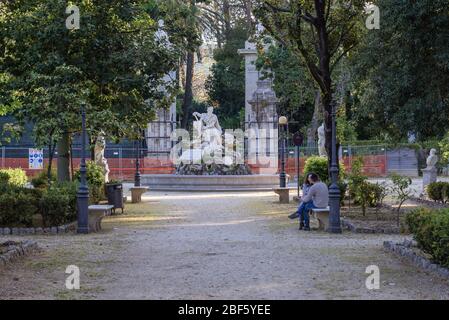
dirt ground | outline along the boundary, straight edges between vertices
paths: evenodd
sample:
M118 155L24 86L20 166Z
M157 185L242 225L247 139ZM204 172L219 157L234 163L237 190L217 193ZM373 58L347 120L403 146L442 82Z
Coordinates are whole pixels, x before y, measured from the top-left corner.
M344 233L338 236L316 231L308 232L297 231L297 222L286 218L294 209L294 204L282 205L276 203L277 197L272 192L240 193L178 193L150 192L139 205L126 205L125 214L104 219L102 233L81 236L73 234L57 236L0 237L0 241L32 238L38 242L42 251L0 270L0 299L256 299L449 299L449 283L441 278L422 272L411 264L382 249L383 240L402 241L406 236ZM67 265L79 266L81 274L81 290L68 290L65 286ZM381 286L379 290L368 290L365 285L366 268L371 265L379 266Z

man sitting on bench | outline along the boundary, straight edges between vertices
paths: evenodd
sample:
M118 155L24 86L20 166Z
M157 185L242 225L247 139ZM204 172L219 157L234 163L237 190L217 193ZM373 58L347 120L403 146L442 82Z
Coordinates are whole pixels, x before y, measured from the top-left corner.
M312 185L307 195L302 197L301 201L304 203L299 213L300 215L300 225L299 230L310 231L310 223L309 210L316 208L327 208L329 203L329 193L328 188L326 184L320 181L319 177L316 174L312 173L309 176L309 180L312 184Z

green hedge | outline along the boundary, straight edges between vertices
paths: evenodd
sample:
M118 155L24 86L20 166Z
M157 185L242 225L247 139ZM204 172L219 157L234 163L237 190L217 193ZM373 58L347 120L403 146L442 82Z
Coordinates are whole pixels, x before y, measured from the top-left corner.
M10 169L1 169L0 172L0 183L5 184L9 184L14 186L23 187L25 186L28 180L26 174L26 173L23 169L17 168L18 169L14 169L8 168Z
M431 255L434 262L438 263L445 267L449 267L449 209L433 210L425 208L419 208L409 213L406 218L406 221L410 231L413 235L419 246L423 251Z
M41 214L45 226L56 226L75 221L76 219L76 199L77 183L64 183L62 184L55 184L47 189L39 189L41 188L32 189L8 185L0 185L0 227L32 227L33 214Z
M428 185L426 190L427 190L428 197L432 200L439 202L446 203L449 199L449 183L447 182L435 182Z
M68 182L51 186L43 195L41 199L39 205L45 226L58 226L76 220L76 200L77 184Z
M330 178L328 172L328 161L327 157L312 156L306 159L304 167L304 171L303 181L308 173L314 173L318 175L321 181L326 183L330 183ZM345 168L341 162L339 166L340 172L339 177L341 182L345 175Z
M86 161L87 175L87 181L89 189L89 198L90 203L97 203L101 200L105 198L104 187L104 182L105 178L103 168L92 161ZM74 180L80 182L80 174L79 170L74 173Z
M32 219L33 215L39 212L39 209L36 196L29 192L20 192L15 189L11 189L10 192L2 192L0 196L0 226L9 227L32 227Z
M49 186L49 182L47 170L44 170L32 178L31 183L34 187L34 188L38 188L47 189ZM50 174L50 183L56 183L57 180L56 173L53 169Z

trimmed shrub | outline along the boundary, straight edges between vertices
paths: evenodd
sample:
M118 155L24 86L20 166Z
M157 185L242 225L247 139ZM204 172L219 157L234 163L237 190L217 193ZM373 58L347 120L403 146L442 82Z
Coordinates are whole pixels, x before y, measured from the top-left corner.
M379 206L384 197L385 189L382 185L378 184L371 183L366 181L360 183L355 191L355 199L357 203L361 205L363 214L364 216L366 213L366 208L368 207L375 208Z
M34 177L32 178L31 183L34 187L34 188L47 189L49 186L49 182L47 174L47 170L43 170L38 174ZM50 176L50 183L55 183L57 180L56 174L54 170L52 170Z
M363 162L361 158L355 158L352 163L351 168L351 170L348 176L349 193L350 197L354 199L357 204L358 199L357 198L357 194L360 193L359 189L368 179L368 177L362 174L362 170Z
M32 227L32 218L34 214L38 213L39 209L37 205L35 196L31 193L25 192L18 192L14 189L10 189L6 192L2 192L0 196L0 226L7 227Z
M9 180L9 174L0 170L0 184L3 185L8 184Z
M58 226L76 220L76 199L77 183L67 182L65 183L61 183L52 186L45 192L40 200L40 208L43 220L45 226Z
M438 263L445 267L449 267L449 209L433 210L423 208L412 211L407 215L406 220L408 226L419 246L423 251L431 255L434 262Z
M26 174L26 172L22 169L18 168L14 169L8 168L10 169L4 169L0 170L0 182L2 183L6 183L14 186L23 187L25 186L28 180Z
M312 172L318 175L320 179L324 182L326 182L329 180L328 169L328 160L326 157L322 157L314 156L315 157L310 157L306 160L304 168L304 180L307 174Z
M429 198L432 200L439 202L445 203L448 199L449 187L449 183L445 182L435 182L428 185L426 190Z
M304 170L304 180L307 174L312 172L318 175L321 181L328 184L330 183L330 179L328 171L328 158L326 157L313 156L308 158L305 163ZM340 163L339 167L340 171L339 177L341 181L345 173L344 166Z
M104 189L104 182L105 178L104 175L103 168L92 161L86 161L87 175L87 180L89 188L90 198L90 203L97 203L101 200L105 198ZM78 169L74 175L74 180L80 181L80 173Z

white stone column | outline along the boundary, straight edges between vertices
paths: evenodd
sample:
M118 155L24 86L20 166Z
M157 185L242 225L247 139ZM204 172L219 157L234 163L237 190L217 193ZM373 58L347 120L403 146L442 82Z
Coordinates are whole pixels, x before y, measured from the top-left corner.
M255 121L255 115L249 102L252 98L254 93L257 88L257 82L259 79L259 73L255 66L255 62L257 59L257 54L256 45L246 40L244 49L239 49L238 53L244 57L245 61L245 123L246 121L245 129L248 129L248 121Z

